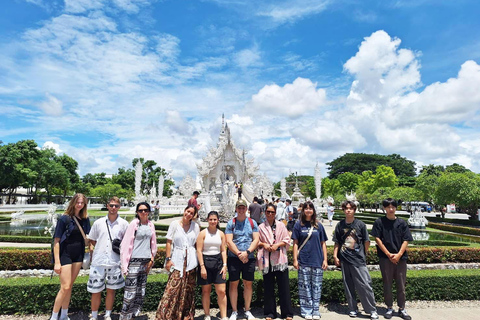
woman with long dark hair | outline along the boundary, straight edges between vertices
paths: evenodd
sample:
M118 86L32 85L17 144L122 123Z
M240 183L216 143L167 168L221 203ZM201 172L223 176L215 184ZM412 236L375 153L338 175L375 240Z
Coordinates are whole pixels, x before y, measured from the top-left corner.
M123 306L120 319L130 319L135 316L139 315L143 305L148 274L153 265L155 256L157 252L157 246L155 226L148 218L151 208L147 202L139 202L136 207L136 215L134 220L129 224L122 241L120 255L122 274L126 277L125 282Z
M226 281L227 267L227 259L225 234L219 228L219 219L217 211L210 211L207 217L208 227L200 232L196 243L198 262L199 260L198 283L202 288L202 303L205 315L204 320L210 320L210 305L211 283L215 284L215 290L217 294L217 300L220 311L221 320L226 320L227 312Z
M198 264L195 245L200 231L198 224L194 221L198 215L197 207L189 204L185 209L181 220L175 221L170 225L167 233L166 256L166 262L165 266L170 275L162 298L159 304L156 314L156 320L174 320L178 319L187 320L193 320L195 312L194 293L196 278L196 268Z
M90 222L88 217L87 208L88 201L84 194L77 193L71 200L64 214L58 219L54 235L54 244L53 248L54 264L54 271L60 276L60 289L56 297L51 318L51 320L64 320L68 319L68 311L72 290L72 286L76 279L81 268L85 252L85 247L89 241L85 241L85 237L90 231ZM59 316L60 308L62 312Z
M326 245L327 237L323 225L317 221L317 216L314 204L308 200L304 205L302 215L295 225L292 235L294 241L293 252L293 265L298 271L298 280L300 307L301 315L306 319L320 319L319 307L322 287L323 275L323 271L328 267Z
M293 312L290 294L287 250L290 242L290 237L287 229L285 225L275 219L276 211L276 206L271 203L267 205L265 213L266 217L266 221L259 225L259 247L257 255L257 265L259 270L262 271L264 280L264 314L266 320L271 320L278 317L277 313L275 292L274 291L275 283L277 284L280 301L281 317L283 319L291 320L293 316Z

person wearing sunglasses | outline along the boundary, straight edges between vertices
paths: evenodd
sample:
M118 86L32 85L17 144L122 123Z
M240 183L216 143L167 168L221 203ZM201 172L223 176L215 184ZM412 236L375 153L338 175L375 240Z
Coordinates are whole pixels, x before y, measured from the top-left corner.
M87 285L87 291L92 294L91 305L92 314L90 320L97 320L99 309L101 302L102 291L106 288L107 293L105 303L106 311L103 320L111 320L111 314L113 307L115 296L115 290L123 288L125 284L122 274L119 254L113 251L113 239L122 239L129 224L125 219L121 218L118 214L120 206L120 201L118 197L114 196L107 203L108 215L95 221L88 236L90 240L90 251L92 258L92 262L90 268L89 279Z
M123 306L121 312L120 319L130 319L139 315L143 305L147 280L147 276L154 263L154 259L157 253L157 246L155 226L148 218L151 208L147 202L139 202L136 207L136 214L135 218L129 225L123 238L120 248L120 254L122 273L126 278L125 283Z
M287 252L290 241L289 233L285 225L275 219L276 211L275 204L269 203L266 208L266 221L259 225L259 247L257 255L257 263L258 269L262 272L264 280L264 314L266 320L271 320L278 317L277 312L276 300L274 288L276 283L278 287L278 291L280 300L281 319L293 320L293 311L290 294L289 280L288 261Z

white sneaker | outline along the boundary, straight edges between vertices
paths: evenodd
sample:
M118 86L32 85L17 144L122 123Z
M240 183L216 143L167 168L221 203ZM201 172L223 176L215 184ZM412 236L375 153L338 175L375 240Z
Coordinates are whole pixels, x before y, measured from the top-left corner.
M376 311L372 311L370 315L370 319L372 320L376 320L380 318L379 317Z
M350 311L349 314L349 316L353 318L357 317L357 311Z
M209 315L205 315L204 318L204 320L211 320L211 317Z
M256 319L252 314L250 311L251 310L247 310L246 312L245 310L245 316L247 319L248 320L252 320Z
M307 320L312 320L313 319L312 315L306 315L305 318Z
M104 318L102 319L107 320L112 320L110 316L104 316Z
M321 318L321 316L319 315L313 315L312 319L315 320L320 320Z
M232 311L232 313L229 319L230 320L237 320L238 312L239 311Z

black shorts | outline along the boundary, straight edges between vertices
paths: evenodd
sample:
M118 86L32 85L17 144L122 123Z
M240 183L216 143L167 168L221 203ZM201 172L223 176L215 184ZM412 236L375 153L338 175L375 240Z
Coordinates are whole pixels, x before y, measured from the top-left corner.
M198 268L197 281L198 285L219 284L225 283L226 281L220 273L223 267L223 263L222 254L216 255L203 255L204 266L205 266L207 273L207 279L203 279L201 276L201 268Z
M228 257L227 263L228 267L229 277L229 281L236 281L240 279L240 273L242 273L242 279L249 281L254 281L255 265L255 258L250 259L245 265L238 257Z
M83 261L85 250L84 244L80 242L76 243L77 242L73 243L67 244L60 250L60 261L62 266L78 262L83 262Z

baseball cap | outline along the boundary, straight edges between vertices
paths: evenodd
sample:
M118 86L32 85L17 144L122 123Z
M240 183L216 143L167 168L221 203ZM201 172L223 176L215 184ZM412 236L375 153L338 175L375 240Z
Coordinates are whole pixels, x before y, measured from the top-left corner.
M236 203L236 207L243 206L245 206L246 208L247 204L246 201L242 199L239 199Z

